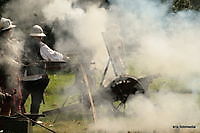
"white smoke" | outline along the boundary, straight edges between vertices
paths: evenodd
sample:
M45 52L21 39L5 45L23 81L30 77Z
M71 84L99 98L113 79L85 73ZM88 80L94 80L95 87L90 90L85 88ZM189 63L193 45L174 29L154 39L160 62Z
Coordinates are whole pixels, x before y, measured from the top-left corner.
M92 126L91 131L105 131L110 133L119 132L137 131L144 132L154 132L152 131L161 132L165 132L174 131L173 126L188 125L186 126L192 125L198 127L200 112L197 102L197 98L195 95L187 94L180 94L168 92L160 92L155 94L151 94L152 98L141 96L134 97L134 98L129 100L126 111L123 115L115 116L109 115L109 117L104 115L99 118L96 124ZM195 131L199 129L190 129L190 131L194 130ZM187 130L186 128L181 130Z
M72 52L72 51L81 55L80 53L84 54L80 58L83 62L87 64L87 66L90 66L90 62L94 61L95 63L95 68L98 68L98 70L103 71L104 65L105 65L107 60L108 60L108 55L105 47L104 42L102 35L102 32L104 32L106 27L107 19L107 11L103 8L98 8L96 5L92 4L88 7L86 11L84 10L80 7L72 7L72 2L74 1L65 1L59 0L61 1L54 1L44 8L43 11L44 15L48 22L58 21L59 22L59 26L55 27L55 31L57 41L56 46L56 47L59 51L66 52ZM67 32L67 35L63 35L62 32ZM55 7L57 9L56 12L54 11Z
M55 21L57 19L60 21L62 21L66 19L68 19L68 20L77 18L81 17L81 15L85 12L82 9L78 8L72 8L72 1L58 0L53 0L55 1L51 1L48 5L44 7L42 11L43 11L44 14L46 19L48 20L46 21Z
M199 62L198 58L199 54L198 50L199 48L198 41L199 31L198 27L199 27L198 19L199 14L195 12L189 11L184 11L176 14L172 13L168 13L168 7L162 4L155 1L122 1L118 0L119 3L117 7L115 15L121 27L122 31L122 35L127 43L131 45L133 49L137 48L137 52L132 52L132 59L137 66L147 72L153 72L157 73L161 69L163 70L159 73L174 75L187 75L193 72L199 72L198 66L200 62ZM119 20L118 14L122 14ZM138 46L138 48L133 46Z
M139 71L146 73L160 73L178 79L185 81L184 86L189 89L195 90L195 92L199 90L198 80L200 62L199 59L199 38L200 33L199 24L199 13L192 11L184 11L176 13L170 12L169 7L172 3L161 3L157 0L111 0L111 10L106 10L94 4L89 4L86 10L78 6L72 7L74 1L58 0L41 2L30 0L28 6L24 0L17 1L24 6L28 14L22 14L22 16L15 19L28 19L34 22L37 17L33 17L33 10L42 14L42 20L48 23L54 23L55 21L59 24L55 26L54 31L56 35L56 48L60 51L65 52L76 51L79 55L81 52L81 59L85 61L89 64L90 60L95 60L98 70L102 71L108 59L108 56L102 36L102 32L106 32L109 29L110 38L120 38L125 46L125 51L127 56L125 61ZM162 92L149 94L149 97L140 96L130 99L126 113L128 117L118 118L107 115L101 115L96 124L91 127L91 130L103 130L111 132L130 131L134 130L145 131L151 131L155 129L163 131L171 130L173 125L179 124L188 125L192 124L197 125L199 121L200 114L198 105L196 95L178 94L166 91ZM18 8L12 8L15 12L15 16L20 16L23 10ZM105 110L112 110L110 106ZM115 30L109 28L117 27ZM114 46L116 44L108 44Z
M120 26L121 36L127 47L126 51L129 57L127 57L127 61L134 66L136 71L141 71L145 73L159 73L168 76L173 77L175 81L182 80L185 88L192 89L196 92L199 90L198 82L199 76L198 77L200 63L198 58L200 56L198 51L199 47L198 43L199 29L199 13L191 11L183 11L176 14L169 12L169 4L167 5L163 4L158 1L154 0L149 1L145 0L142 1L138 0L133 1L129 0L125 1L121 0L112 1L114 4L109 12L110 23L114 23ZM150 93L148 98L144 97L135 97L128 102L128 107L125 114L129 117L122 118L108 117L111 115L105 115L100 117L98 122L94 125L93 129L96 130L112 132L135 131L153 132L155 130L167 132L173 130L173 125L193 125L198 126L200 114L199 109L198 99L196 99L195 95L189 94L178 94L166 91L159 93ZM197 131L197 129L190 129L190 131L194 130ZM158 88L162 90L167 88ZM181 86L173 86L177 88Z

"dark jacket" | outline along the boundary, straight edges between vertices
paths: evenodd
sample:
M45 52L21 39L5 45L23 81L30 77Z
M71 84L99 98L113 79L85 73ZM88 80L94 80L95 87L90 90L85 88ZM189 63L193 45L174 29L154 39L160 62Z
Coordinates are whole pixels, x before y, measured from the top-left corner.
M29 37L30 38L27 38L25 42L24 49L22 56L22 62L24 66L22 68L22 74L27 76L32 75L42 74L46 74L45 67L43 63L42 62L43 59L40 53L40 42L34 39Z

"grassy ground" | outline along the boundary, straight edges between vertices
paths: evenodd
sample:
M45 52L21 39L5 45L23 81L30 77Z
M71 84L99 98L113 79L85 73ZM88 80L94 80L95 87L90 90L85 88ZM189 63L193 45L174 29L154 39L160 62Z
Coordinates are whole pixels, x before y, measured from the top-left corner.
M45 104L42 104L40 110L40 112L54 108L60 107L63 101L61 100L65 98L64 90L72 85L74 81L74 75L72 74L50 74L49 76L50 80L49 84L45 91L44 97L45 101ZM30 98L29 98L26 104L26 109L29 110L30 100Z
M72 95L70 97L65 105L68 107L75 105L78 105L73 109L68 109L65 113L60 113L57 117L57 113L53 115L49 115L44 118L40 118L39 120L43 121L45 126L57 132L58 133L86 133L88 132L89 124L93 123L91 113L89 110L87 113L83 113L83 112L78 104L79 102L79 96L77 95ZM71 74L67 73L65 74L50 74L49 76L51 80L45 92L45 101L46 103L41 105L40 113L41 112L61 107L67 97L66 94L67 90L72 88L75 78L74 74ZM167 84L169 88L179 88L182 84L172 79L166 79L165 77L161 77L159 78L154 80L154 82L150 85L150 89L155 90L159 89L157 88L162 88L163 85ZM38 126L34 126L33 131L33 133L46 133L50 132L45 129ZM29 98L26 104L27 111L28 109L29 111L30 100ZM56 118L56 122L54 124L54 122ZM129 74L132 75L134 74Z
M76 110L70 111L63 113L57 113L53 115L49 115L44 118L39 118L39 120L43 121L45 126L57 132L58 133L85 133L87 132L88 124L92 121L90 116L86 118L87 115L80 114L80 110ZM67 73L65 74L49 74L50 82L45 92L45 104L41 104L40 112L41 114L44 110L45 111L61 107L67 97L65 93L66 89L70 89L70 86L73 86L74 80L74 75L72 74ZM48 133L49 131L39 126L34 126L33 131L33 133ZM66 103L65 106L72 104L74 105L78 102L77 99L77 95L73 96L70 96L70 97ZM30 98L29 98L26 103L26 107L27 113L30 109ZM54 124L54 122L56 118L56 122Z

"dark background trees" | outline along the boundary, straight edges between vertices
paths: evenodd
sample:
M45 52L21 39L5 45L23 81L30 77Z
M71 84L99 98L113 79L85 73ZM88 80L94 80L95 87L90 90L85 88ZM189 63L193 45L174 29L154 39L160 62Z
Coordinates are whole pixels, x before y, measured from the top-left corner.
M195 10L200 10L200 0L174 0L173 3L173 4L172 8L174 12L176 12L182 10L186 10L190 9Z

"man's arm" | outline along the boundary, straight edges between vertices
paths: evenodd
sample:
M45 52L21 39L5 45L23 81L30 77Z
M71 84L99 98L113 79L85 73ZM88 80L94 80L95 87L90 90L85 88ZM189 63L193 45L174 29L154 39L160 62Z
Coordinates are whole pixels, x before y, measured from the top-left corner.
M42 58L48 61L64 61L63 56L62 54L49 48L47 45L43 45L40 49L41 56L44 57Z

